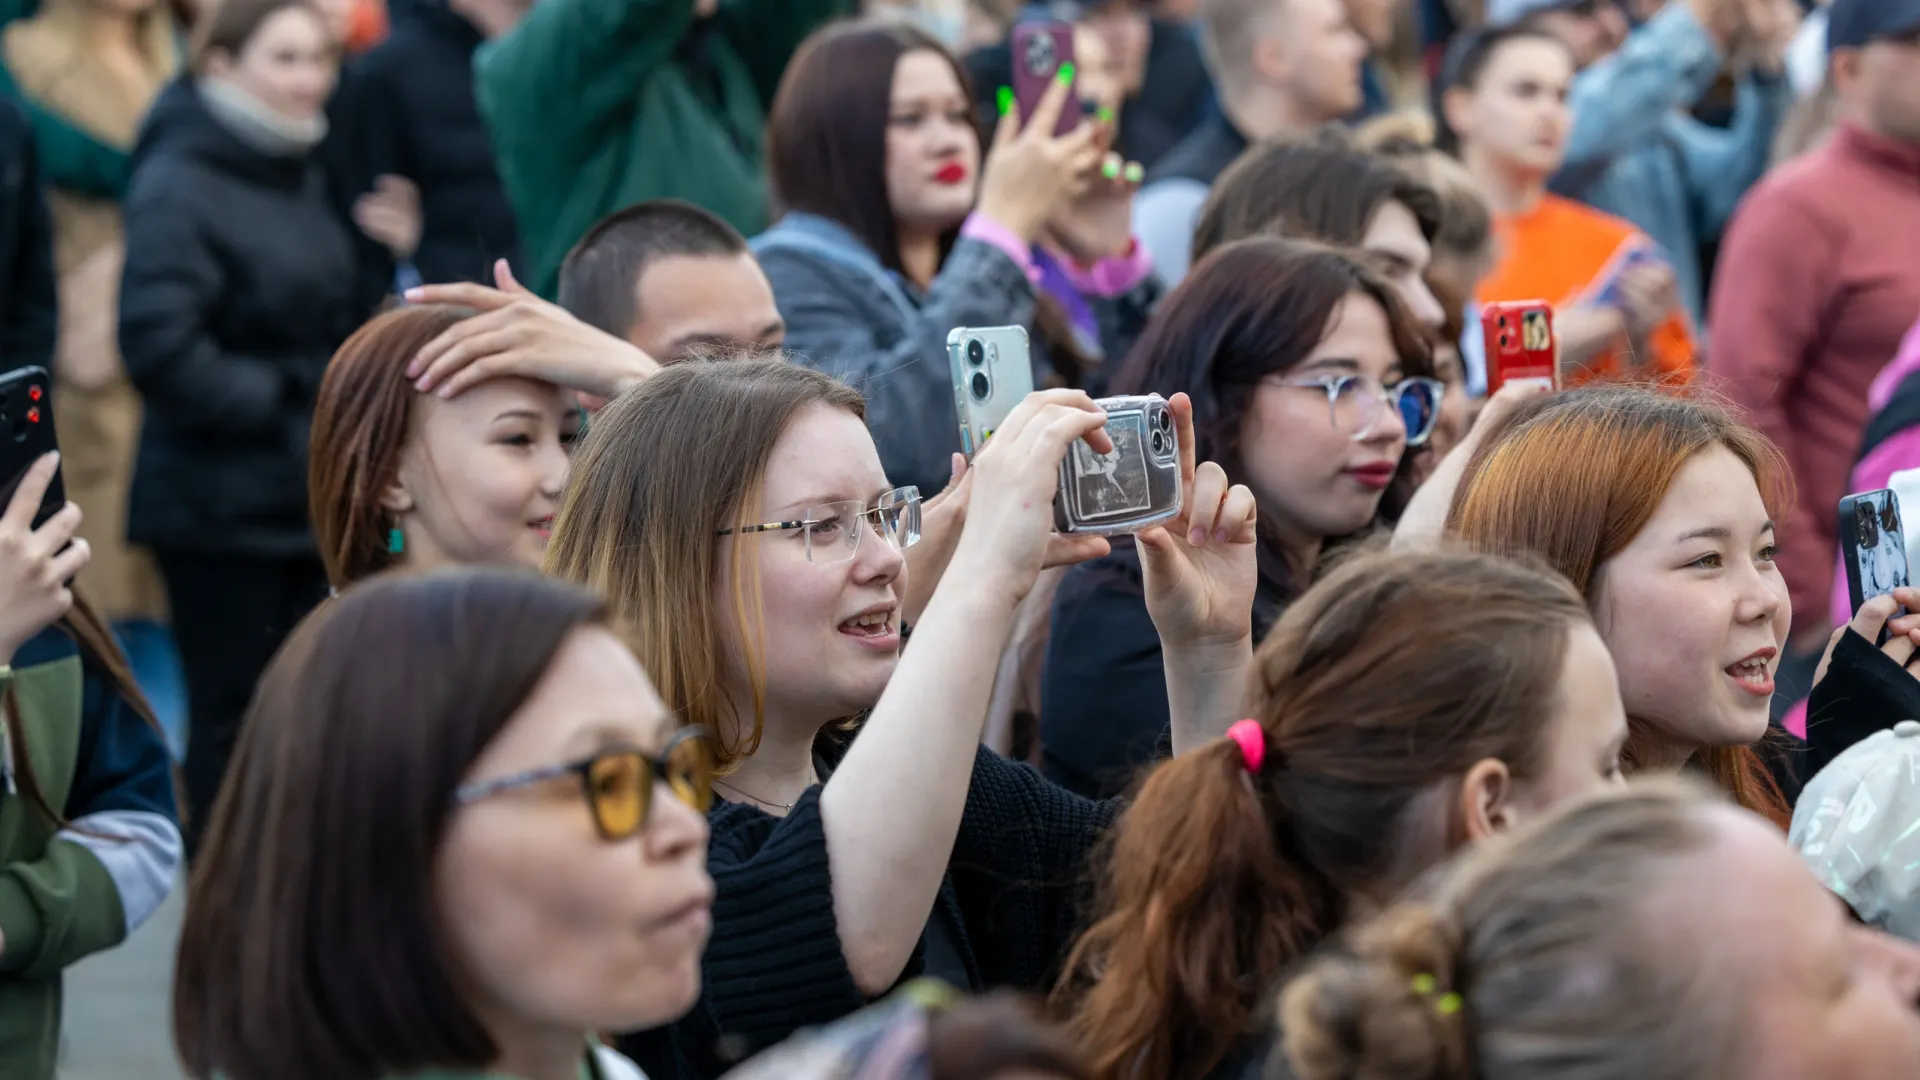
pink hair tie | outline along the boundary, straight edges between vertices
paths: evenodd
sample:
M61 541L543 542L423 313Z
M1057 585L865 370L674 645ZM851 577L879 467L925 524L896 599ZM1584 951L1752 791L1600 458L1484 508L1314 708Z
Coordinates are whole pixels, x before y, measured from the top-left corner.
M1232 724L1226 733L1228 738L1238 745L1246 771L1250 774L1257 774L1262 769L1266 753L1266 740L1264 731L1259 722L1252 719L1243 719Z

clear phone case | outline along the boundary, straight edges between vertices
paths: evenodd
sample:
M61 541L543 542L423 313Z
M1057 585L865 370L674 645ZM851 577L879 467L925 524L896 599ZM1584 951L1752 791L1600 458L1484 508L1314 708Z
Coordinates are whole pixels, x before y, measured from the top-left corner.
M1110 453L1098 454L1084 441L1075 441L1061 466L1059 489L1054 506L1054 523L1058 532L1103 535L1138 532L1179 515L1183 499L1177 438L1170 406L1158 395L1099 399L1108 416L1106 430L1114 445Z

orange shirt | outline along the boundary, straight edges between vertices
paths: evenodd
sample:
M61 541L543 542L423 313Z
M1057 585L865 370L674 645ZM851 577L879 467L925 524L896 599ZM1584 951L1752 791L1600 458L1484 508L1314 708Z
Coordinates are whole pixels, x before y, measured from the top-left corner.
M1598 297L1614 274L1617 266L1636 245L1652 243L1628 222L1570 200L1548 195L1529 213L1496 216L1495 229L1501 255L1493 272L1480 284L1481 303L1533 300L1545 300L1559 311ZM1683 307L1650 334L1651 374L1661 378L1689 378L1694 368L1696 345L1693 331ZM1628 340L1623 335L1612 351L1588 362L1600 377L1628 375L1643 367L1634 363Z

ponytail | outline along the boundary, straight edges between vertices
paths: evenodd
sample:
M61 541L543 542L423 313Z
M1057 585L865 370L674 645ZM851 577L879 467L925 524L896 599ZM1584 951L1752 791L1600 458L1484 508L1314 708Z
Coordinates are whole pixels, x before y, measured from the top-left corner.
M1279 1011L1285 1049L1298 1080L1354 1080L1361 1077L1393 1077L1399 1080L1470 1080L1474 1075L1463 997L1456 988L1456 972L1460 928L1431 907L1409 904L1394 908L1355 934L1350 947L1318 961L1282 992Z
M1156 767L1116 827L1100 860L1106 868L1096 906L1098 919L1074 947L1054 999L1100 1080L1200 1078L1217 1066L1243 1035L1258 1029L1254 1016L1283 969L1337 925L1340 897L1324 877L1287 858L1291 845L1275 833L1281 811L1264 792L1280 761L1270 748L1261 775L1249 775L1240 746L1227 738Z

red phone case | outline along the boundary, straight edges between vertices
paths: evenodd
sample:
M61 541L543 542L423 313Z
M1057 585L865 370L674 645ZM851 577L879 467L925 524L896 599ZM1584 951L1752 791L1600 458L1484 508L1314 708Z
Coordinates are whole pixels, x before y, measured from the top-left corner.
M1011 36L1012 86L1022 124L1028 122L1055 78L1061 64L1074 61L1072 24L1055 21L1032 21L1016 25ZM1054 135L1062 135L1074 129L1082 121L1078 98L1071 93L1056 123Z
M1551 306L1543 300L1494 303L1486 305L1481 314L1487 372L1487 392L1490 396L1508 382L1520 379L1544 379L1556 390L1560 388L1557 360L1557 349L1553 334Z

